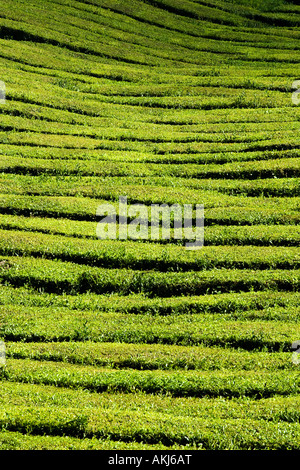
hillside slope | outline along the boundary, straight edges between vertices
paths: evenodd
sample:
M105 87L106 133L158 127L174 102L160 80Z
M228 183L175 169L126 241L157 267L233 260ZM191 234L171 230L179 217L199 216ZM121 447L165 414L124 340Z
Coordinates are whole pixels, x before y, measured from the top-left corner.
M228 0L0 0L0 81L5 83L6 101L0 107L0 338L5 342L7 362L1 369L0 449L300 449L299 398L299 367L292 362L291 342L299 339L300 143L297 83L300 78L300 8L295 2ZM99 240L96 233L98 205L110 202L117 210L122 196L131 204L203 204L205 213L204 248L192 251L184 249L185 240Z

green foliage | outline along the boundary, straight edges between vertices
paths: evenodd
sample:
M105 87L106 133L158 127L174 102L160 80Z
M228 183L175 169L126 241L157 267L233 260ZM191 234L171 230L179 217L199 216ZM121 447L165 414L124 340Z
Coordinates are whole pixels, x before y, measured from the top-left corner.
M249 6L258 10L266 12L271 11L275 11L279 9L285 4L285 0L233 0L229 0L230 2L238 5L242 5Z
M27 0L0 0L1 81L6 82L6 102L0 108L0 338L5 341L7 362L0 372L0 450L108 449L299 450L299 369L291 360L291 343L299 338L299 200L299 109L291 100L299 59L299 6L282 0L208 0L204 2L185 0L91 0L87 3L71 0ZM126 195L129 203L205 204L205 247L195 252L186 251L182 241L101 241L96 238L96 208L107 201L117 207L119 196Z
M299 375L297 371L283 372L276 372L264 371L258 376L256 371L236 371L232 372L224 371L159 371L115 370L92 366L42 361L42 363L28 359L10 359L8 368L1 372L3 378L10 381L33 383L91 390L98 393L106 391L111 393L118 392L132 393L136 391L166 394L177 397L183 396L202 397L223 397L227 398L236 397L266 398L278 395L297 395L299 391Z
M110 268L168 271L176 271L174 272L208 270L217 268L238 269L291 269L298 270L300 266L300 261L297 257L298 251L297 247L253 247L250 253L248 246L208 246L203 248L195 253L185 250L184 247L170 244L156 244L142 241L138 243L129 240L126 244L122 241L116 240L90 240L70 239L56 235L41 234L9 230L0 230L0 256L23 256L66 261L83 265Z

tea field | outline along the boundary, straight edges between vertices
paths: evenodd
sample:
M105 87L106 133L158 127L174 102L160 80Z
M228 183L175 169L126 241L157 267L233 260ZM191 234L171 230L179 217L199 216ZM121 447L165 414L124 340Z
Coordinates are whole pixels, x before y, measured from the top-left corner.
M300 367L292 361L291 343L300 339L300 103L295 82L300 79L300 8L296 1L262 0L0 0L0 80L5 83L6 99L0 106L0 338L6 345L6 364L0 368L0 450L21 450L300 450ZM128 204L204 204L204 247L187 251L184 239L99 240L96 233L98 205L109 203L118 210L120 196L127 197Z

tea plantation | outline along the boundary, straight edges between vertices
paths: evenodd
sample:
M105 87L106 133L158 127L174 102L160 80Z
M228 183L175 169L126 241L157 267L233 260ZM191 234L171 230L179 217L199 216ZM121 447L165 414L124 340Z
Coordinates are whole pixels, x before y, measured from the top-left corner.
M300 94L300 8L295 1L263 0L0 0L0 81L5 83L6 99L0 106L0 338L5 344L7 364L0 366L0 450L149 450L153 449L236 450L300 450L300 367L292 361L291 343L300 339ZM96 234L98 205L109 203L118 210L121 195L131 204L204 205L204 247L187 251L184 239L99 239Z

